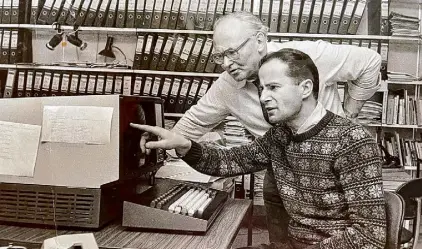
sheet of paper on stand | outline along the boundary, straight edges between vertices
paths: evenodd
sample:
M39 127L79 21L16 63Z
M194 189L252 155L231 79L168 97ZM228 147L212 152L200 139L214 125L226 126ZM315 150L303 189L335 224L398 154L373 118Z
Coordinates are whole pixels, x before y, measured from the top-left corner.
M79 248L86 249L99 249L93 233L84 233L82 234L76 234L62 235L54 237L44 240L41 249L75 249Z
M110 143L111 122L113 113L113 108L109 107L87 106L44 106L43 117L42 141L45 142L73 143L96 144L106 144Z
M155 176L158 178L165 178L184 181L203 183L208 183L214 181L219 178L203 174L197 171L191 167L181 159L173 159L169 161L166 161L164 165L158 170Z
M7 175L11 175L29 177L33 177L38 150L41 130L41 126L37 125L26 124L2 121L0 121L0 132L1 136L0 141L0 174Z

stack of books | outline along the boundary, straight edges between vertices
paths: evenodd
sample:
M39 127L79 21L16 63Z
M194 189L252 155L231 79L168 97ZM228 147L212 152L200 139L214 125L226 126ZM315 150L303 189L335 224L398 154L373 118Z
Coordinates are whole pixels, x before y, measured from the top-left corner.
M422 80L422 77L418 77L414 75L408 73L400 72L388 72L387 75L389 81L392 82L409 82L418 81Z
M419 30L420 20L416 17L409 16L401 14L398 13L393 11L391 13L389 18L390 22L392 35L397 35L414 36L418 36L420 35Z
M381 103L373 101L367 101L363 106L357 118L359 123L364 125L371 124L381 124L382 112L383 107Z
M249 143L253 140L251 135L245 128L235 117L230 116L226 118L226 121L224 125L224 130L223 132L224 138L226 142L226 147L230 147L229 148Z

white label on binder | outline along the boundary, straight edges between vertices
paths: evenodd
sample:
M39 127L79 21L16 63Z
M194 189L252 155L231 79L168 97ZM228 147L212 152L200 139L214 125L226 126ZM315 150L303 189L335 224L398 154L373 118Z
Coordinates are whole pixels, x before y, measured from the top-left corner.
M140 94L142 83L142 77L138 76L135 79L134 85L133 94L138 95Z
M144 94L147 95L149 94L151 89L152 83L152 78L150 77L146 77L145 85L143 91Z
M167 97L171 84L171 79L167 78L165 78L165 81L164 81L162 90L161 95L163 97Z

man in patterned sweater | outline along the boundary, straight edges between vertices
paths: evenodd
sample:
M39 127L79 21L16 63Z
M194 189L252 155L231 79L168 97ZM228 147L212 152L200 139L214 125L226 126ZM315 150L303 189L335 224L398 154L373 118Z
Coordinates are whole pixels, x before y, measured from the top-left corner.
M234 176L258 171L271 167L274 173L281 198L286 209L291 218L288 230L288 243L264 245L254 248L292 248L296 249L309 248L339 249L348 248L368 249L373 248L383 249L386 241L386 226L385 205L381 174L381 159L379 150L374 140L361 125L354 123L327 110L317 101L319 82L318 71L314 63L305 53L292 49L283 49L262 58L259 76L262 92L260 99L266 110L270 121L275 125L262 137L256 139L253 143L236 148L227 149L217 148L210 144L199 144L162 128L131 124L132 126L159 136L163 139L158 142L141 143L141 150L148 153L151 148L175 149L180 156L195 169L203 173L216 176Z

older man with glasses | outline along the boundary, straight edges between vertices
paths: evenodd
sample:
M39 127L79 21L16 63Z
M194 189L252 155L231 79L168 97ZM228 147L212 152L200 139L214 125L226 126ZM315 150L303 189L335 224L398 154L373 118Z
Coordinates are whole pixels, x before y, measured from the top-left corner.
M216 126L229 115L236 117L254 137L261 137L272 125L268 118L266 111L262 109L259 99L258 74L260 60L268 53L277 51L283 48L293 48L308 54L315 63L319 71L320 86L318 100L328 110L338 115L352 119L356 117L365 101L375 93L379 87L379 75L381 60L380 55L370 49L349 45L334 45L324 41L295 41L280 43L267 41L268 27L264 26L261 21L250 13L238 12L221 17L214 25L214 42L215 52L213 56L216 63L221 64L225 70L196 105L191 107L176 124L173 130L192 140L196 140ZM271 242L280 242L287 238L287 229L288 219L279 195L272 170L268 169L265 176L264 185L264 202L266 209L269 238ZM337 87L339 81L348 83L344 98L344 105L341 104L340 97Z

